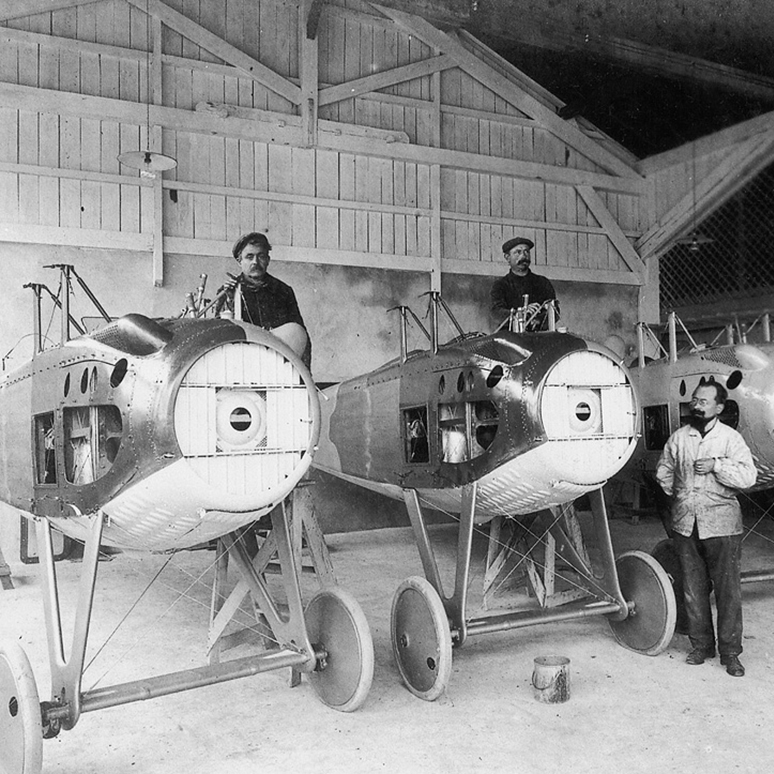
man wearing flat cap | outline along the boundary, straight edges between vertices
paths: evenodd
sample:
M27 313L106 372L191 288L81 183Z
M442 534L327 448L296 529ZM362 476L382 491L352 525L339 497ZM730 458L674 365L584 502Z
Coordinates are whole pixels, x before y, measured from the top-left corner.
M532 251L534 244L530 239L523 237L515 237L505 242L502 247L504 256L510 267L509 273L493 283L491 290L491 309L494 314L501 318L510 313L510 310L523 308L526 295L528 317L536 313L527 329L532 331L545 330L548 325L548 316L545 310L539 311L544 302L554 299L558 316L558 304L555 291L550 281L545 277L532 273L530 269Z

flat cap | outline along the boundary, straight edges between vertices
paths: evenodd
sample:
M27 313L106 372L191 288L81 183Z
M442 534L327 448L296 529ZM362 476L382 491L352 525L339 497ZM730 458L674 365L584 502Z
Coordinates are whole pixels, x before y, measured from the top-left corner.
M523 237L515 237L502 244L503 253L506 254L515 247L522 244L527 246L530 249L534 248L534 242L527 238Z
M248 244L252 244L263 247L268 251L271 251L272 247L266 235L259 232L251 232L241 236L234 245L232 251L234 258L238 260L241 253Z

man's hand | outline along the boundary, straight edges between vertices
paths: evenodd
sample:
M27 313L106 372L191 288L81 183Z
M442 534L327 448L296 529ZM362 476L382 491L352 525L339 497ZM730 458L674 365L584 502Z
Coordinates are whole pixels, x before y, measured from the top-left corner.
M227 290L229 294L233 294L237 285L239 284L240 278L227 272L228 279L225 282L223 287Z
M708 474L714 470L715 464L715 458L703 458L695 461L694 464L694 469L695 473L702 475Z

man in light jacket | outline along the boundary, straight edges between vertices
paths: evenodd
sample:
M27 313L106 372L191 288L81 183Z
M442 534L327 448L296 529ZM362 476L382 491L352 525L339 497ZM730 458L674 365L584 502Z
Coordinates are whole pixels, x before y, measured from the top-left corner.
M686 612L692 649L686 659L687 664L698 665L715 656L715 638L710 603L710 590L714 587L717 609L717 644L722 663L730 675L740 677L746 673L738 658L742 651L741 555L742 519L736 492L753 486L757 475L750 450L739 432L718 421L728 396L726 389L717 382L705 382L694 391L691 403L691 421L671 435L664 448L656 472L657 481L671 500L671 522L674 543L682 571Z

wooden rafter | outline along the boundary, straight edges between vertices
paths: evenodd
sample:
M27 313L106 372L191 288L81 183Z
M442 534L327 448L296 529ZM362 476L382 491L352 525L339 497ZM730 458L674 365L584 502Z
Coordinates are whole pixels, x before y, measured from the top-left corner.
M159 0L125 0L141 11L147 10L162 21L167 26L208 51L232 65L242 72L296 105L300 104L302 97L300 88L258 61Z
M0 0L0 21L23 17L71 8L79 6L93 4L102 0Z
M577 151L614 174L632 178L638 177L637 172L629 165L593 141L538 100L517 87L512 81L494 70L468 50L459 40L437 28L422 18L379 5L374 4L382 13L408 32L419 38L428 45L453 57L461 69L538 122Z
M644 259L663 252L691 223L703 220L723 204L774 160L774 130L750 138L728 153L721 163L717 164L707 176L690 191L683 198L637 241L637 249Z
M377 73L323 89L320 94L320 105L325 105L355 97L407 81L457 66L456 60L447 55L440 55L417 62Z
M437 148L385 141L376 143L373 138L326 132L317 139L320 148L425 164L437 164L449 168L466 169L508 176L574 185L590 185L596 188L640 196L644 189L644 181L639 178L627 178L533 162L528 162ZM254 141L303 146L305 142L301 128L282 114L277 114L277 123L263 122L228 116L224 118L203 112L151 105L149 111L152 124L179 131L249 139ZM146 106L136 102L9 84L0 82L0 102L7 107L35 112L50 112L121 121L143 125L147 119Z
M685 161L687 155L699 157L724 149L733 149L741 142L767 131L774 130L774 111L773 111L729 127L698 139L692 143L686 144L662 153L647 157L636 164L636 169L642 174L647 176Z
M591 186L577 186L576 190L594 216L600 224L630 270L643 276L645 275L645 266L637 253L597 192Z

